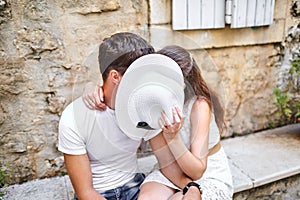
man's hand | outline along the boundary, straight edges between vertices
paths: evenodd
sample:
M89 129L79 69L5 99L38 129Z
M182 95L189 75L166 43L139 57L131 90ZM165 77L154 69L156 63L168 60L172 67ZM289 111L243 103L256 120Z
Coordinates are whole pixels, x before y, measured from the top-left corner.
M202 200L200 192L198 188L192 186L192 188L191 186L183 197L183 200Z

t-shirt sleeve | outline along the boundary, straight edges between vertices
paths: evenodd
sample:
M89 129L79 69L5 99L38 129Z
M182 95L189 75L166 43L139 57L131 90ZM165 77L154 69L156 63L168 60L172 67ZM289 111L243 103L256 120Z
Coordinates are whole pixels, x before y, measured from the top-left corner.
M146 142L147 141L153 138L159 134L162 130L160 129L156 130L152 130L147 132L143 138Z
M78 132L80 131L77 131L75 126L73 126L72 121L73 120L66 120L65 118L61 118L61 119L59 123L58 144L58 150L66 154L75 155L82 155L87 153L85 143L83 138Z

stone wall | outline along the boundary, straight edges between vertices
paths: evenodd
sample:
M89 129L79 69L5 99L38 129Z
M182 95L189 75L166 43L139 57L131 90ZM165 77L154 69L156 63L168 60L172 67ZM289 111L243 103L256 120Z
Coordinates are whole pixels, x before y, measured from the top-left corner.
M245 134L260 130L267 129L274 118L273 115L276 110L276 106L272 103L274 102L273 89L275 86L276 78L272 75L274 70L273 67L278 58L276 57L277 53L273 44L268 45L253 46L241 47L231 47L224 49L209 50L209 52L216 64L223 84L225 96L223 99L225 105L226 115L225 117L228 127L226 135L239 134ZM275 60L271 58L275 56Z
M10 178L9 183L22 182L33 179L57 175L61 173L63 168L63 161L62 156L57 150L57 129L60 115L65 106L82 93L82 86L89 80L100 81L98 67L95 56L95 50L104 38L118 31L135 31L147 38L147 2L139 0L122 1L118 0L86 0L68 1L44 0L38 1L24 0L0 0L0 124L0 166L6 166Z
M279 75L286 49L297 49L298 39L291 39L284 48L284 38L288 37L289 27L295 27L291 38L298 38L297 17L290 14L291 0L276 0L275 21L271 26L258 29L244 29L234 30L227 28L219 30L186 31L178 32L179 41L170 27L170 10L161 11L162 8L170 9L171 0L154 1L132 0L67 0L63 1L53 0L42 0L38 1L24 0L0 0L0 158L0 166L6 166L8 177L8 183L22 182L33 179L58 175L65 171L62 156L57 150L57 129L61 112L70 102L82 93L83 86L89 79L101 83L96 57L98 44L105 38L116 32L125 31L131 31L140 34L158 49L170 39L176 44L180 44L188 39L192 45L189 49L196 58L208 83L219 92L226 110L226 122L229 128L224 136L230 136L234 134L244 134L268 128L269 123L276 119L273 115L276 110L272 90L279 81ZM298 12L294 5L294 12Z

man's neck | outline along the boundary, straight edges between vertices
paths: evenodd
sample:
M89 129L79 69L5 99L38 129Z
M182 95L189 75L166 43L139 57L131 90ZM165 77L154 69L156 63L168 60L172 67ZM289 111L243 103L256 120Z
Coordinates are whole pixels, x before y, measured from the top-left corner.
M115 93L116 89L114 85L110 84L104 84L102 88L103 88L104 97L104 101L105 103L109 108L114 110L115 108Z

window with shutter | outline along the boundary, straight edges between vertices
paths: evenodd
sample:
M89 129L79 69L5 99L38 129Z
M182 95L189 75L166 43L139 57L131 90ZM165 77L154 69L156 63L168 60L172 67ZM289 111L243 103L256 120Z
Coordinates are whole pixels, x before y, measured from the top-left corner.
M257 26L263 26L272 24L273 20L274 8L274 0L232 0L232 20L231 27L234 28L250 27Z
M231 28L237 28L269 25L273 22L274 8L275 0L172 0L172 25L174 30L208 29L221 28L225 28L225 23L230 25Z
M225 27L225 18L224 20L225 12L225 0L173 0L172 5L173 12L172 18L173 28L174 30L195 29L221 28Z

